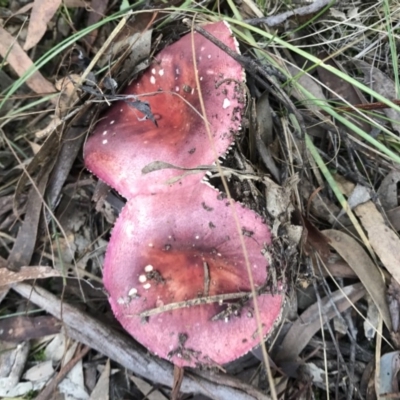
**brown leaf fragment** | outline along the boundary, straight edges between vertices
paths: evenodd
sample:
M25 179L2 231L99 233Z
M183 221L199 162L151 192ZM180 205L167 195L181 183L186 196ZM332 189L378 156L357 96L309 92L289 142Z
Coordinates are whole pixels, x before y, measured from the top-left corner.
M337 230L326 230L322 232L330 239L330 244L348 264L353 269L378 308L387 327L390 331L392 327L389 310L385 296L386 288L383 275L374 264L366 252L357 241L347 234Z
M50 209L53 209L58 202L62 188L66 180L85 139L85 133L87 132L90 120L93 116L93 110L86 106L82 111L73 121L71 126L65 133L62 139L62 143L61 148L55 161L55 164L50 176L48 186L46 192L46 199L48 202Z
M351 104L355 104L366 103L366 99L362 97L355 87L334 73L321 67L317 67L316 69L319 77L322 82L330 89L335 93L329 92L328 97L337 99L337 95L342 98ZM318 58L324 60L324 64L329 65L343 72L341 65L325 51L318 53Z
M364 73L365 80L365 84L373 90L390 100L396 99L396 87L395 82L379 69L373 66L362 60L355 59L351 61ZM400 113L397 111L390 108L384 108L383 111L387 117L393 121L392 124L393 129L400 133Z
M56 270L50 267L42 266L37 266L29 267L25 266L20 268L18 272L11 271L7 268L0 268L0 287L27 280L42 279L53 277L60 276L60 273Z
M29 193L24 221L20 228L13 247L8 259L7 267L14 271L18 271L23 266L29 264L33 254L36 242L39 223L42 207L43 197L51 170L51 168L43 170L35 186L32 186Z
M322 103L326 102L326 98L322 89L321 85L316 82L312 77L301 68L293 65L286 65L286 67L290 73L295 79L298 85L293 86L291 94L294 97L298 100L302 102L302 106L303 105L315 114L320 111L320 108L316 102L311 102L306 96L298 87L299 86L305 88L315 99L319 99Z
M340 211L339 207L320 191L321 192L317 192L315 187L305 178L304 178L301 185L299 185L299 191L303 197L309 199L309 211L316 217L325 221L329 221L329 224L333 224L337 222L336 216L338 215ZM349 223L347 216L341 217L341 222L344 224Z
M394 332L398 332L400 327L400 285L394 280L392 280L388 288L387 294L388 298L389 308L392 319L393 329Z
M90 400L108 400L109 398L110 386L110 359L108 359L106 363L105 367L97 383L90 396Z
M90 3L88 1L82 0L64 0L64 5L68 8L86 8L90 7Z
M303 232L303 246L306 254L311 254L313 250L318 252L323 259L326 260L329 258L330 252L329 246L330 240L329 238L325 236L322 232L305 217L301 215L302 220L304 229Z
M95 25L102 17L103 18L107 9L108 4L108 0L92 0L90 4L91 4L91 10L88 17L87 26ZM92 31L85 37L85 41L86 41L89 47L93 46L98 34L98 29Z
M41 169L50 169L53 162L56 157L59 145L59 135L54 130L41 146L37 154L36 153L25 170L26 173L22 174L17 184L14 195L14 201L19 199L23 196L26 186L29 181L29 176L31 176ZM14 205L14 213L19 216L16 209Z
M50 21L58 9L61 3L61 0L34 0L34 2L28 27L28 32L26 41L24 46L24 50L28 51L38 43L44 35L47 29L47 25Z
M9 18L14 17L18 15L24 14L31 10L33 6L33 2L31 3L29 3L23 6L19 9L13 13L12 14Z
M80 76L77 74L69 74L69 75L57 80L55 83L55 86L58 91L60 91L60 95L56 111L58 116L62 117L66 114L69 109L73 104L75 102L80 98L76 90L75 83L79 81Z
M41 337L54 334L59 333L61 329L61 322L53 316L45 316L33 317L20 316L16 317L13 317L0 320L0 340L16 342L20 342L28 340L41 338Z
M131 375L130 378L131 380L143 395L145 399L150 400L167 400L167 399L160 391L155 389L156 388L144 380L135 376ZM172 395L171 396L171 400L173 400Z
M4 29L0 26L0 54L10 65L15 71L19 77L23 76L27 71L34 66L32 61L14 38ZM46 79L43 76L39 71L35 71L25 82L28 87L36 93L51 93L55 92L54 86Z
M382 205L385 210L391 210L399 205L398 198L398 192L397 188L400 181L400 172L394 170L389 172L382 182L378 190L378 194Z
M396 233L386 225L383 217L377 209L373 202L370 201L360 205L354 209L356 214L360 219L362 225L367 232L370 243L373 249L389 272L390 272L395 280L400 284L400 240Z
M332 276L342 278L356 278L357 276L353 269L349 266L347 262L341 258L338 254L331 254L327 261L325 266ZM322 276L329 276L328 272L324 268L320 271L315 271L316 275L322 274Z
M352 304L356 302L364 296L366 292L362 284L354 284L332 293L330 298L326 297L322 299L321 304L315 303L302 313L295 322L291 326L279 348L275 362L279 365L284 363L296 361L298 356L307 345L311 339L321 328L321 311L324 323L337 316L336 311L342 312L349 308Z
M255 106L254 105L254 101L251 110L251 124L254 128L251 135L250 141L252 149L257 149L259 156L269 171L277 182L280 182L280 174L273 156L272 148L273 138L273 130L272 115L267 92L264 92L259 98Z
M336 101L341 101L341 97L343 99L352 105L363 104L367 103L366 99L358 89L334 73L322 67L317 67L317 70L320 81L328 87L333 92L329 92L328 98L332 99ZM320 52L318 57L323 60L326 65L329 65L343 72L343 68L334 58L330 58L329 54L325 52ZM363 131L368 132L371 130L371 125L359 118L353 118L352 122L360 127Z

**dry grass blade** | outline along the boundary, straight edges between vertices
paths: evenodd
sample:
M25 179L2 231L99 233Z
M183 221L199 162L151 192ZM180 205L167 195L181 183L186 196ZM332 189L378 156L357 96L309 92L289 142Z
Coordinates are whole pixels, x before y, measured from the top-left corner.
M380 312L385 323L389 330L391 330L392 325L388 307L385 294L386 293L386 289L383 275L374 264L368 255L357 241L345 233L335 230L326 230L322 232L331 239L330 244L340 255L356 273L358 277L374 301Z

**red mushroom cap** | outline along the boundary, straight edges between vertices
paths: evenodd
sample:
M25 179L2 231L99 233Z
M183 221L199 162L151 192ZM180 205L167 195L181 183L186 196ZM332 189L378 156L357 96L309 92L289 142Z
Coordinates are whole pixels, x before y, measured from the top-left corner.
M224 301L202 304L200 298L247 292L251 291L248 275L239 237L228 201L215 190L192 179L196 183L191 186L152 196L139 196L125 206L114 228L106 256L104 271L104 282L114 314L121 324L133 337L158 356L168 359L179 366L220 365L231 361L246 353L259 343L253 299L246 301L236 315L222 315L222 319L212 320L215 316L224 311L228 304L238 304L239 298L228 298ZM238 216L248 255L255 287L259 288L266 283L268 265L262 251L271 241L271 234L268 227L257 214L235 202L234 207ZM268 334L280 316L283 298L281 294L272 295L264 293L256 298L261 316L263 335ZM164 311L144 318L140 313L164 306ZM188 302L185 308L180 302Z
M158 128L149 120L143 120L143 114L122 101L115 103L97 125L93 134L87 141L84 151L85 162L88 169L128 199L139 194L156 193L167 188L166 181L183 172L172 169L163 169L147 175L142 174L143 167L157 160L192 169L198 165L214 163L215 159L201 112L193 62L192 37L194 41L198 75L207 116L218 157L224 154L229 146L234 140L234 133L240 128L241 114L244 104L244 89L238 82L243 82L244 72L240 65L225 53L199 34L195 33L184 36L175 43L161 51L141 78L129 85L124 94L137 95L140 100L148 102L158 124ZM223 21L203 27L231 48L237 50L237 45L228 26Z

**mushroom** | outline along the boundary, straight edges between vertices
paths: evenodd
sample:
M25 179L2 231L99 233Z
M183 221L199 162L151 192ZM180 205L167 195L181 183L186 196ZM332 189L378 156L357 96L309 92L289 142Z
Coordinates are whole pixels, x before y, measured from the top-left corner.
M97 125L93 133L88 139L84 149L85 163L88 169L128 199L138 195L156 193L167 189L170 179L182 174L182 170L164 169L153 172L147 176L142 173L143 168L153 162L158 160L186 168L194 168L201 165L214 163L216 157L223 155L235 139L234 135L240 127L241 113L244 106L244 91L243 87L244 73L240 65L228 55L198 33L184 35L180 40L158 53L153 63L140 78L129 85L125 91L125 95L135 95L139 99L149 103L158 127L137 110L131 107L125 102L119 101L113 104ZM238 46L227 24L220 22L203 27L231 48L237 50ZM211 145L200 109L199 93L196 82L196 73L200 84L215 151ZM192 38L196 57L197 73L193 61Z
M283 299L282 294L269 294L265 288L268 264L264 253L271 242L270 229L257 214L237 203L233 204L241 226L241 232L237 231L229 201L217 191L193 178L183 187L179 187L153 195L142 195L127 203L114 227L105 260L104 273L104 282L114 314L123 327L138 341L156 355L171 360L176 366L211 366L225 364L243 355L259 344L254 306L256 300L260 312L263 336L269 334L280 317ZM240 235L243 239L249 256L249 265L258 296L253 300L245 259L243 255Z
M222 365L246 353L259 343L254 309L256 301L260 314L262 335L268 335L280 317L283 299L281 294L271 295L267 290L267 247L271 242L270 230L261 217L237 203L230 204L221 193L201 182L204 172L182 177L182 170L162 169L145 176L143 169L157 160L188 169L211 163L226 152L239 128L244 104L243 71L240 65L202 36L195 33L187 35L158 54L149 69L126 89L126 94L148 102L158 127L126 102L115 103L97 125L84 150L86 166L100 178L117 190L128 200L113 230L105 258L104 282L114 314L128 332L151 351L179 366ZM230 47L237 50L237 45L227 25L221 22L203 27ZM201 114L198 81L206 111L205 119ZM253 299L248 267L256 289L256 295ZM232 214L232 206L240 224L239 232ZM242 250L243 241L248 255L248 265ZM170 184L179 177L179 185Z

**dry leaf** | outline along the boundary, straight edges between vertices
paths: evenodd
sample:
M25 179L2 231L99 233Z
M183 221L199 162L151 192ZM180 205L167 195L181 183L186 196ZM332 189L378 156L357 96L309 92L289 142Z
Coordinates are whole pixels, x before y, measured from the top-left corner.
M29 356L30 344L28 341L17 345L15 343L2 341L0 344L0 365L1 369L0 386L0 398L9 397L15 397L25 395L29 390L33 390L33 385L29 382L20 382L20 378L25 368Z
M332 293L330 298L325 297L321 302L320 307L316 302L300 315L290 328L279 348L278 354L275 360L277 364L281 364L285 362L295 361L298 356L307 345L311 339L321 328L321 320L320 311L323 316L322 321L325 323L337 315L337 309L341 313L365 295L365 290L361 284L351 285Z
M385 210L391 210L399 205L398 196L398 186L400 179L400 172L394 170L389 172L382 182L377 192L382 205Z
M40 171L42 172L38 178L35 186L32 186L29 192L24 220L18 232L18 234L8 258L7 262L8 268L9 268L17 272L21 266L29 265L31 259L34 252L37 237L43 202L43 197L51 170L50 168Z
M350 236L343 232L335 230L326 230L322 232L331 239L330 244L349 265L355 272L377 306L387 327L391 330L392 325L388 307L386 300L386 289L384 280L381 273L374 264L366 252L357 241Z
M109 398L109 392L110 386L109 388L110 380L110 359L108 359L106 363L105 367L97 383L90 396L90 400L108 400Z
M76 7L84 8L88 8L90 7L90 3L89 1L81 0L64 0L64 3L65 7L70 8L78 8Z
M300 215L303 225L303 247L305 254L309 255L314 251L318 252L321 257L325 260L329 259L330 253L329 242L330 242L329 238L324 235L307 217Z
M20 268L19 272L14 272L6 268L0 268L0 287L27 280L42 279L53 277L60 276L60 273L56 270L50 267L42 266L35 266L29 267L25 266Z
M60 94L56 110L56 115L61 118L65 116L70 109L73 104L80 98L76 90L75 83L79 81L80 76L76 74L71 74L67 76L60 79L56 81L55 85L56 89L60 91Z
M28 33L24 48L25 51L28 51L38 43L44 35L47 29L47 25L54 15L58 9L61 3L61 0L34 0L34 2L30 18L28 29Z
M20 77L24 75L28 69L30 69L33 65L32 61L14 38L4 29L0 26L0 55L7 60L10 65ZM37 93L51 93L55 92L55 88L49 81L45 79L39 71L35 71L25 82L29 87L32 90Z
M95 24L103 18L106 12L108 4L108 0L92 0L89 15L88 17L87 26L90 26ZM98 34L98 29L95 29L88 34L84 39L89 47L93 46Z
M317 70L320 81L333 91L329 93L328 97L336 100L342 98L352 105L368 103L360 90L334 73L322 67L317 67ZM333 58L330 58L330 55L324 51L318 54L318 58L325 60L324 63L346 73L342 65ZM353 123L358 126L364 131L369 132L372 128L370 124L360 118L351 118ZM345 117L350 120L351 113ZM353 134L351 130L349 134ZM344 125L340 124L338 125L342 126Z
M24 380L33 381L47 380L53 375L54 371L51 361L45 361L43 362L39 362L41 363L35 365L29 369L24 373L23 378Z
M366 296L366 301L367 299L368 305L366 319L363 323L365 337L369 340L372 340L375 336L376 332L378 331L381 319L381 314L379 309L376 305L374 301L370 296Z
M304 72L303 69L293 65L286 65L286 67L290 73L293 77L297 76L295 79L298 85L306 89L315 99L319 99L323 105L326 103L326 98L320 84L317 83L309 74ZM298 88L295 84L291 93L293 97L302 102L305 107L306 107L314 113L320 112L320 107L317 105L318 103L309 100L302 91L298 89ZM296 75L301 74L298 76Z
M373 249L389 272L390 272L395 280L400 284L400 240L396 233L386 225L383 217L370 200L369 202L359 205L354 209L356 214L360 219L362 225L367 232L370 243Z
M135 376L130 376L130 378L139 390L142 392L146 399L151 400L167 400L167 399L161 392L157 390L151 385L142 379Z
M364 73L365 79L365 84L373 90L390 100L396 99L396 87L395 82L391 79L379 69L361 60L351 60ZM400 113L390 108L384 108L383 111L387 117L393 121L392 124L393 129L400 133Z

